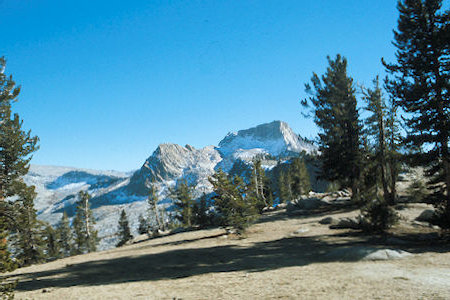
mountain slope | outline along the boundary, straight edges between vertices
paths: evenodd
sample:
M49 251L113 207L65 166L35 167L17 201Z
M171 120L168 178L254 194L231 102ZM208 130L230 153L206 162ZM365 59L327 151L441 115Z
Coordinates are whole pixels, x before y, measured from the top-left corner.
M103 238L99 249L106 249L115 243L115 233L120 209L125 209L129 218L131 227L136 234L138 215L147 213L146 200L148 192L148 187L151 182L156 185L159 193L159 205L169 206L171 202L168 188L175 186L177 179L184 178L191 184L196 186L195 195L200 196L203 192L208 193L213 190L208 178L219 168L228 171L236 164L250 164L255 157L266 158L265 163L266 168L274 167L278 163L277 159L297 155L303 151L310 153L315 152L315 147L294 133L287 123L280 121L276 121L233 133L229 133L220 143L218 147L208 146L198 150L190 145L182 146L175 144L161 144L144 163L141 168L132 174L109 171L99 171L71 168L43 166L32 166L30 172L25 178L26 183L36 185L37 194L36 205L40 219L56 224L65 210L70 216L74 214L77 199L76 195L81 190L87 190L93 197L91 203L99 232L99 236Z

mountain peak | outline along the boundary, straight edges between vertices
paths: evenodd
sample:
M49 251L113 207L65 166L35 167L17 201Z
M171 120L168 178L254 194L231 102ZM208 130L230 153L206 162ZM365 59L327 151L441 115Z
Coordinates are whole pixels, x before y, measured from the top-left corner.
M289 153L290 152L296 152L298 153L303 151L312 152L314 148L314 146L306 142L294 132L286 122L277 120L272 122L259 125L251 128L228 134L219 144L219 151L226 156L234 152L239 149L247 150L251 149L260 148L265 149L267 153L276 156Z

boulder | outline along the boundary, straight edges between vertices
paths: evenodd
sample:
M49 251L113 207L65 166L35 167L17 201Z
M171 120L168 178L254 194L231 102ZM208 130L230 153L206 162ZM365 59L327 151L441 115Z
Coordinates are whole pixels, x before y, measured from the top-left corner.
M287 203L281 203L276 206L278 210L279 209L285 209L287 207Z
M322 219L318 222L321 224L327 225L334 224L338 224L338 220L332 217L326 217Z
M358 217L347 217L343 218L340 218L337 224L333 224L328 227L331 229L360 229L361 227L361 219Z
M424 222L433 223L436 221L437 217L435 211L432 209L427 209L423 211L422 212L415 220L420 222Z
M370 261L389 260L393 260L400 259L413 255L410 253L402 250L396 249L378 248L370 246L352 246L350 247L346 247L334 249L327 254L326 257L334 259L344 261Z
M300 199L296 199L288 203L286 208L288 212L298 210L312 210L328 204L327 202L315 197L313 198L301 197Z

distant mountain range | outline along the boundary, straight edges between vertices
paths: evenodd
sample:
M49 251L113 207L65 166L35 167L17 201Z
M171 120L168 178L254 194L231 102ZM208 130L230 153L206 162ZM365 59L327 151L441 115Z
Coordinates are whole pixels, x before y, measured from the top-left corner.
M151 181L158 186L160 200L159 205L169 205L172 201L167 198L169 188L174 186L179 178L183 178L196 187L196 195L213 191L208 179L219 168L227 172L233 169L236 164L250 164L255 157L262 158L264 167L269 170L279 164L285 159L297 155L303 151L310 154L316 151L316 147L292 131L287 123L280 121L275 121L244 130L227 134L225 138L217 146L207 146L201 149L197 149L189 145L183 146L175 144L161 144L137 171L128 173L109 171L100 171L63 167L31 165L30 171L24 178L28 184L36 186L37 196L35 203L39 218L55 225L61 218L63 211L67 212L69 216L73 216L77 199L76 195L81 190L87 190L92 196L92 206L97 223L97 228L102 239L99 248L104 249L111 247L116 241L117 222L119 217L119 210L125 209L134 233L136 233L139 213L145 215L147 210L146 198L148 191L148 185Z

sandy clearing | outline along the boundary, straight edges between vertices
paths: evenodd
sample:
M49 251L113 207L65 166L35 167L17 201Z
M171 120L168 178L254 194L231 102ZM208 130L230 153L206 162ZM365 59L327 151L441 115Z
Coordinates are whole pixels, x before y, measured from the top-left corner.
M401 245L387 245L383 237L369 237L354 231L344 230L331 230L317 222L326 215L337 217L357 215L357 211L329 212L314 216L289 217L282 210L264 216L259 222L250 228L245 239L224 236L222 229L215 229L187 232L146 241L116 249L63 259L49 263L16 270L13 275L21 281L16 295L18 299L194 299L365 299L450 299L450 247L439 243L431 245L429 241L411 242ZM330 259L326 254L337 248L351 247L355 245L369 245L401 249L414 253L411 257L399 260L377 262ZM411 227L404 221L393 234L400 238L410 238L415 229L426 234L435 234L432 229ZM412 205L409 209L401 211L405 218L418 215L423 207ZM307 229L307 231L296 234L297 229Z

